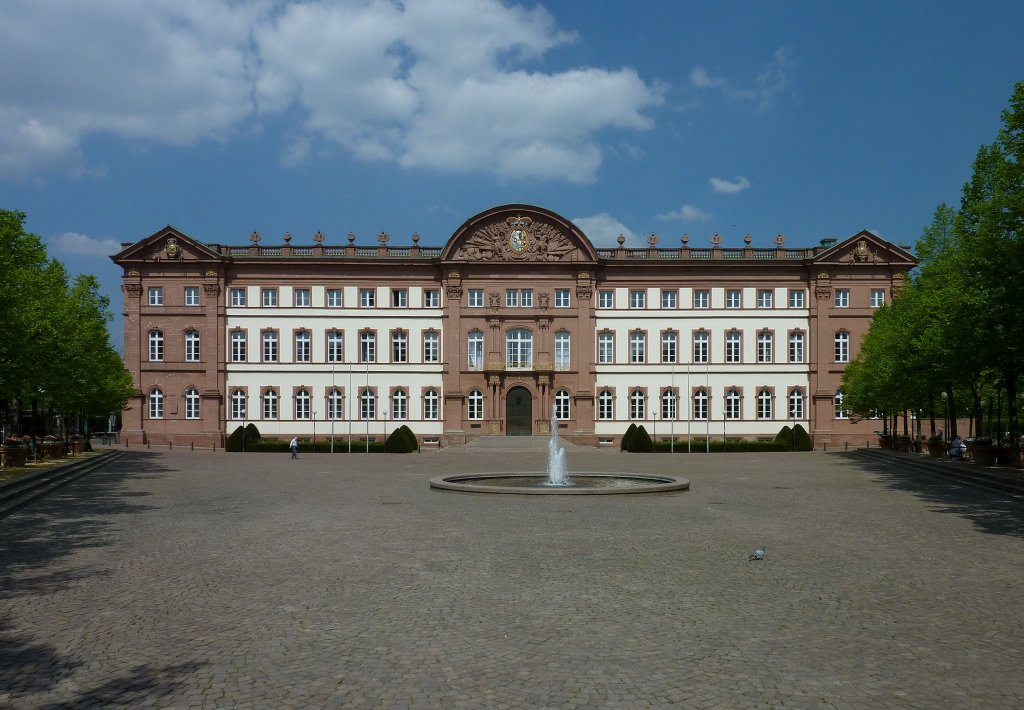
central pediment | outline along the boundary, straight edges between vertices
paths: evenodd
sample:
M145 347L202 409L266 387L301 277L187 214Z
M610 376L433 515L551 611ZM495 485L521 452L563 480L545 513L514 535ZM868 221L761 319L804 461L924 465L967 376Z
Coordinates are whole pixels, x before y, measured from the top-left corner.
M553 212L534 206L520 204L496 207L470 218L451 236L442 254L442 260L465 262L481 261L532 262L591 262L597 259L595 250L584 234L568 220Z

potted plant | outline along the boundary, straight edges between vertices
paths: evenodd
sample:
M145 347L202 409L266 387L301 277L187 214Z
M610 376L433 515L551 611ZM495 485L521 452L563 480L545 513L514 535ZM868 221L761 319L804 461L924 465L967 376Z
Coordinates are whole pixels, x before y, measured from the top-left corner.
M0 466L7 468L18 467L26 465L29 449L24 439L14 436L10 436L5 439L0 447Z
M86 439L82 434L73 434L70 438L70 443L71 453L75 455L81 454L85 451Z
M946 448L946 444L943 438L938 436L930 436L927 441L928 456L942 458L945 454Z
M43 458L47 458L54 459L63 457L65 453L65 443L56 435L50 434L43 437L39 447Z
M980 437L974 440L973 450L975 462L980 465L987 466L994 464L997 457L998 449L995 445L991 437Z

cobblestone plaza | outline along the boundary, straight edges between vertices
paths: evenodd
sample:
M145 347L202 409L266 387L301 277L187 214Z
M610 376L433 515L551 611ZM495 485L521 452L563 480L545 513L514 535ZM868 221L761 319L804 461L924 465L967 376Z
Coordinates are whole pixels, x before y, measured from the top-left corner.
M631 455L576 449L569 452L569 471L669 473L690 478L690 492L589 498L473 495L429 490L429 477L459 471L543 471L544 452L501 455L467 449L404 455L283 455L131 449L119 460L0 521L0 706L16 708L151 707L204 708L519 708L1024 707L1024 507L1016 502L841 454ZM750 551L766 545L765 561L748 562Z

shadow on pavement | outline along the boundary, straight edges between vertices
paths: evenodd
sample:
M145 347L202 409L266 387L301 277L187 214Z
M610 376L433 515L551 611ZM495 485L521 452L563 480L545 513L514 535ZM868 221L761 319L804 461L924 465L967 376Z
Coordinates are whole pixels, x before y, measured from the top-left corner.
M112 678L92 689L83 689L71 699L41 706L39 710L77 710L84 707L103 707L114 705L121 707L163 707L171 704L170 697L185 686L183 680L208 664L198 662L157 667L146 665L137 666L128 674Z
M901 467L898 459L884 462L864 459L851 452L832 454L844 460L854 467L875 476L877 480L892 489L909 492L934 505L937 511L961 516L970 521L982 532L1024 538L1024 504L1007 496L957 483L913 469Z

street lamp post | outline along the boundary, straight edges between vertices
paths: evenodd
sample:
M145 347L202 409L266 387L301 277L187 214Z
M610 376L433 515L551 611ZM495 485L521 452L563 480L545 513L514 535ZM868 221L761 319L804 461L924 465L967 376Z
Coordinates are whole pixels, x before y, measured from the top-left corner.
M316 453L315 442L315 424L317 415L317 411L313 409L312 414L312 453Z
M941 391L941 397L943 401L944 408L943 423L944 426L943 431L943 440L948 436L949 429L948 412L948 400L949 394L945 391Z

